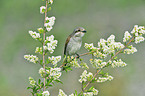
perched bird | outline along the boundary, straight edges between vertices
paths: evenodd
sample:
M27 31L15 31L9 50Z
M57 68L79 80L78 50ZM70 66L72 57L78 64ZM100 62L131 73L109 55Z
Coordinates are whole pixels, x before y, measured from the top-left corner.
M67 56L77 55L79 58L79 55L77 53L80 48L81 48L82 42L82 38L86 32L86 30L82 27L76 27L78 28L74 29L73 33L69 35L67 39L66 40L64 51L64 56L68 57Z

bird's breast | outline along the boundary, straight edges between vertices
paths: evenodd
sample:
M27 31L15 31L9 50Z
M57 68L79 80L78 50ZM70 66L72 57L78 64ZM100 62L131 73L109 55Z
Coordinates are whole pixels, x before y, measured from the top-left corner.
M69 55L73 55L76 54L76 53L80 48L82 44L82 41L80 40L78 40L71 38L68 44L67 48L67 52Z

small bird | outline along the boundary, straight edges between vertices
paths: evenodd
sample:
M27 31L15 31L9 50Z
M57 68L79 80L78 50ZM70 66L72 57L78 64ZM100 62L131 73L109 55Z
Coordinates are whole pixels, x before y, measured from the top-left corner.
M82 38L86 32L86 30L82 27L76 27L78 28L74 29L73 33L69 35L67 39L66 39L64 51L64 56L68 57L67 56L77 55L79 58L79 55L77 53L80 48L81 48L82 42Z

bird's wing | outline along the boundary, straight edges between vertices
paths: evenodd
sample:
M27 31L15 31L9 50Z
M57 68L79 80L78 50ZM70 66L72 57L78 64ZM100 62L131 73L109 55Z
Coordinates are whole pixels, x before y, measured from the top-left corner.
M70 40L71 36L67 36L69 37L66 39L64 51L64 55L66 55L66 50L68 43Z

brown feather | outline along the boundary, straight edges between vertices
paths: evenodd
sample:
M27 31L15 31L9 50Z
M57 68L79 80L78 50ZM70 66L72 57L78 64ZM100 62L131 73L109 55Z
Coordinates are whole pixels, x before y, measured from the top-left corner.
M67 39L66 39L64 51L64 55L66 55L66 50L68 42L70 41L71 35L69 35Z

